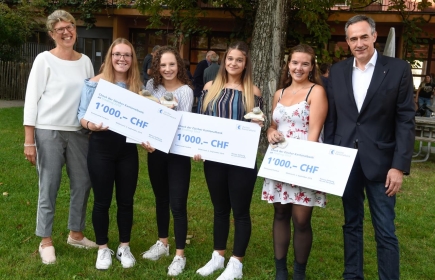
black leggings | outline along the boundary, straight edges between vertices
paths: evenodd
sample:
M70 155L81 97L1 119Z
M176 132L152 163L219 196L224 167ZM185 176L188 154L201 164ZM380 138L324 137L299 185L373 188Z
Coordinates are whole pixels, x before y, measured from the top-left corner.
M237 257L244 257L250 239L251 229L250 206L257 176L257 168L252 169L209 161L204 161L204 170L207 183L214 209L214 250L225 250L229 233L230 221L230 213L232 208L234 219L235 229L235 233L233 249L233 255Z
M133 199L137 184L138 174L138 154L136 144L126 143L126 137L111 131L104 131L100 132L93 132L90 137L89 147L87 161L94 197L94 202L92 218L96 239L98 245L108 244L109 210L111 204L114 185L116 185L117 217L117 221L119 234L119 242L126 243L130 241L131 231L133 220Z
M189 157L172 154L167 154L156 149L153 153L148 153L148 168L149 176L155 197L156 205L156 213L158 232L158 238L167 238L168 234L170 218L170 209L171 209L174 221L174 229L176 249L184 249L187 233L187 201L190 182L191 164Z

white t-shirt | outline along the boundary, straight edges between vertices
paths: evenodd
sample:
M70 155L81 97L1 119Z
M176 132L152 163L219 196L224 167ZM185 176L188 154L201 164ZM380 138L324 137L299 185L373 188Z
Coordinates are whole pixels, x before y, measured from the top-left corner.
M77 112L80 100L82 87L85 79L95 76L92 64L89 58L83 54L80 59L75 61L63 60L50 53L49 50L39 54L35 59L30 73L26 91L26 95L24 109L24 125L35 126L34 128L67 131L76 131L82 128L77 118Z

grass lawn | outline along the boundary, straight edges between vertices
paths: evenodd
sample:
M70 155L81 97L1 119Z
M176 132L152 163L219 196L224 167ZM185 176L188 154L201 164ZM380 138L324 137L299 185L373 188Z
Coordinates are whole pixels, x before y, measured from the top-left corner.
M132 232L131 249L137 260L136 267L124 270L115 258L111 268L106 271L95 270L96 250L83 250L70 247L66 242L68 232L67 223L69 200L68 178L65 173L58 195L53 236L57 258L57 263L53 265L42 265L37 249L40 239L34 235L35 227L38 190L36 169L24 160L23 149L24 136L22 124L23 108L9 108L0 110L0 195L1 222L0 239L0 279L167 279L167 267L172 261L175 249L171 224L170 238L172 247L170 257L161 259L155 262L142 259L140 254L157 241L154 200L148 177L146 163L146 152L139 146L140 160L140 169L134 209L134 223ZM411 175L404 178L402 189L397 198L396 213L397 234L400 242L401 266L401 279L435 279L435 158L433 154L428 161L423 163L413 163ZM314 241L307 269L307 279L340 279L343 268L342 224L343 220L341 201L339 197L328 195L328 206L324 209L316 208L313 215ZM195 271L210 259L213 247L212 238L212 206L205 182L201 163L192 162L191 184L188 203L189 233L193 236L186 248L187 265L185 271L176 279L215 279L220 274L216 273L206 278L196 275ZM263 179L258 178L251 207L253 227L252 235L244 263L244 279L274 279L274 267L272 239L273 206L260 200ZM364 236L365 236L365 279L377 279L377 268L374 235L367 206L366 208ZM116 204L112 203L109 247L116 251L118 236L116 222ZM93 197L91 193L88 205L86 236L95 241L91 219ZM233 226L228 244L227 258L231 255L233 230ZM293 254L291 249L288 258L289 267L293 260Z

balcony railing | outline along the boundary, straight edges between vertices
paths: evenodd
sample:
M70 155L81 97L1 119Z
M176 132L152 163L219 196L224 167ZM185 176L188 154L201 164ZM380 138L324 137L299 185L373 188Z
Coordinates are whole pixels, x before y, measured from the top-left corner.
M379 0L367 6L355 7L351 7L351 0L344 0L340 3L338 3L331 9L336 10L349 10L351 9L361 11L384 11L382 12L395 11L390 8L390 0ZM418 10L418 4L424 0L406 0L405 4L408 10L417 12L426 11L435 12L435 0L430 0L426 1L432 6L422 9L424 10ZM136 0L106 0L106 5L110 7L131 7L135 5ZM223 7L215 4L211 1L206 1L209 3L204 3L200 0L198 0L197 3L198 7L202 8L213 9L219 9ZM65 5L71 5L75 6L81 1L75 0L52 0L51 3L65 3ZM8 4L16 4L22 1L20 0L6 0L5 3Z
M351 7L350 5L351 1L343 1L342 3L336 4L333 10L348 10L352 8L355 10L370 11L381 11L385 12L392 11L396 11L390 8L390 0L379 0L367 6L357 7ZM406 0L405 3L407 10L416 12L427 11L435 12L435 0L429 0L428 3L432 6L420 10L417 5L423 0Z

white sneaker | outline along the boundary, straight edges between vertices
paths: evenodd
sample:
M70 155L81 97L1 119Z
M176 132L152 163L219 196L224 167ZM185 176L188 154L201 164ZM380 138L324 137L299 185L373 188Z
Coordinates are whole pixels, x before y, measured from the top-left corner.
M123 268L129 268L134 266L136 261L130 250L130 247L128 246L121 246L123 247L118 247L116 257L121 263Z
M154 261L159 259L160 257L165 256L169 256L169 243L166 247L161 241L158 240L153 246L151 246L149 250L141 254L144 259L154 260Z
M227 280L242 279L243 274L242 272L243 264L237 259L233 257L231 257L224 271L216 280Z
M214 251L211 259L206 265L196 271L196 273L200 274L202 276L207 276L211 274L215 271L224 268L224 262L225 258L222 256L216 251Z
M176 255L173 260L171 264L168 268L168 275L171 276L176 276L183 272L186 262L186 258L181 256Z
M108 248L98 249L98 254L96 264L96 268L99 269L104 270L108 269L111 265L112 264L112 260L111 256L115 253L113 251Z

